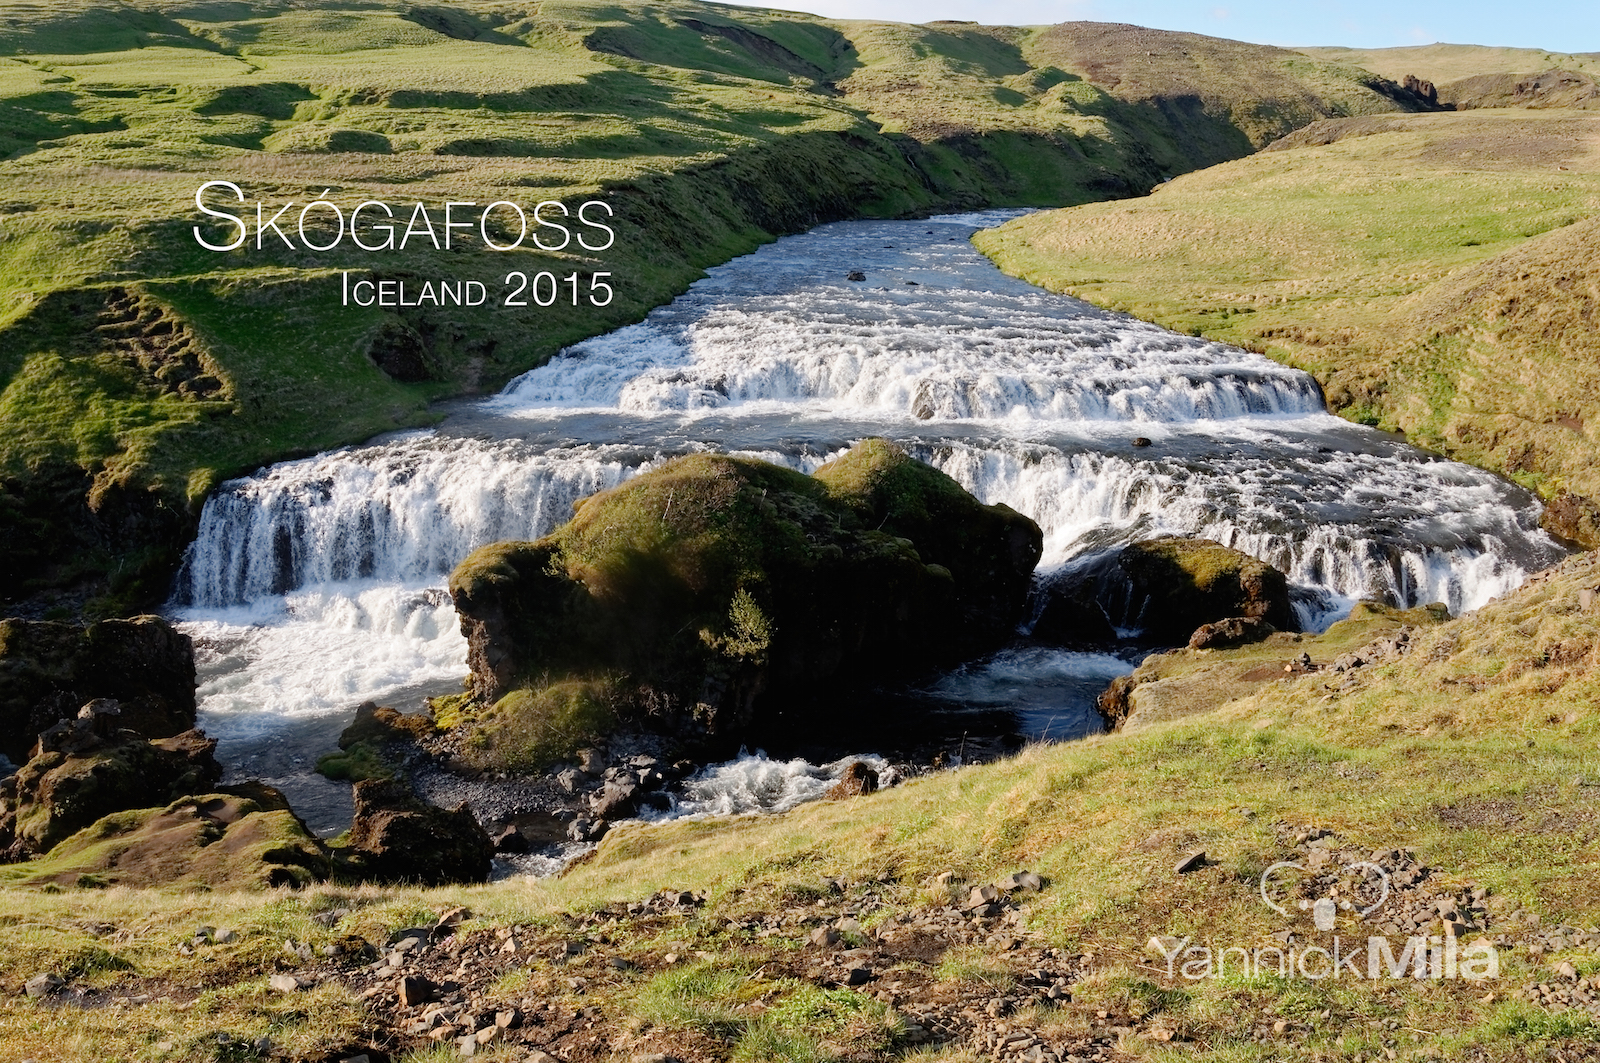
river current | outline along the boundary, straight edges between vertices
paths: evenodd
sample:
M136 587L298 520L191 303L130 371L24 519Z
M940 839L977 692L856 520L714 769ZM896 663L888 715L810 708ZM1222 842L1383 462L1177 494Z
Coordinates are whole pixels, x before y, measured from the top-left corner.
M278 465L223 485L208 499L170 610L198 643L202 721L232 775L265 777L311 805L325 788L309 771L364 699L416 709L424 696L457 690L465 671L465 644L444 586L451 568L474 547L503 538L536 539L569 517L573 502L674 456L704 449L746 454L809 471L865 436L886 436L948 473L985 502L1004 502L1036 520L1046 535L1041 580L1125 543L1162 534L1203 535L1271 562L1289 575L1302 624L1320 630L1364 597L1405 605L1442 601L1458 614L1507 591L1563 553L1538 527L1538 501L1511 483L1329 415L1310 377L1238 348L1173 333L1006 277L968 243L970 235L1017 212L986 212L913 221L836 223L778 241L720 267L641 323L574 345L488 400L456 405L442 425ZM915 694L926 704L1031 738L1072 738L1098 729L1092 695L1136 660L1134 653L1075 653L1024 642L937 679ZM739 761L701 780L706 796L689 811L777 809L820 790L821 771L801 760Z

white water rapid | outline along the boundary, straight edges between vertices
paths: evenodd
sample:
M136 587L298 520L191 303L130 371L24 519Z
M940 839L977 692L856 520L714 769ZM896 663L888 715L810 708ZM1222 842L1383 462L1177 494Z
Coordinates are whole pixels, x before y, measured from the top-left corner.
M443 586L450 569L472 548L502 538L537 538L570 516L571 502L671 456L701 449L743 452L808 470L867 435L887 436L948 473L986 502L1003 501L1036 520L1046 533L1042 575L1088 560L1108 547L1164 533L1219 539L1288 572L1304 624L1321 628L1366 596L1408 605L1442 600L1459 613L1506 591L1562 552L1537 528L1538 502L1516 486L1328 415L1312 379L1252 353L1163 330L1005 277L968 244L971 232L1014 215L992 212L919 221L840 223L784 239L725 265L640 323L575 345L488 400L461 408L442 426L283 464L221 486L208 501L176 590L173 611L202 648L202 722L235 772L301 777L362 699L413 707L423 694L450 691L465 673L464 644ZM955 711L1012 711L1023 734L1071 738L1096 726L1086 699L1129 662L1114 656L1022 647L961 669L923 694ZM730 811L764 805L747 793L723 802ZM739 789L730 767L721 792ZM695 810L723 807L709 796Z

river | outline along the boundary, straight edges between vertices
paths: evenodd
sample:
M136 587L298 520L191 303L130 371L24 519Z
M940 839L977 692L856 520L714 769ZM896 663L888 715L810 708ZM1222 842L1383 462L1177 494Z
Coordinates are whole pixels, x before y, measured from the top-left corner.
M169 610L199 647L201 725L216 738L230 776L260 776L283 787L322 834L338 828L343 789L310 773L364 699L416 710L425 696L460 690L466 650L444 585L452 567L474 547L503 538L536 539L570 516L572 502L673 456L706 449L752 455L808 471L865 436L886 436L948 473L985 502L1004 502L1036 520L1046 535L1039 579L1049 579L1124 543L1167 533L1210 537L1274 564L1289 575L1301 623L1321 630L1363 597L1410 605L1442 600L1457 614L1505 592L1564 552L1538 528L1539 502L1514 484L1329 415L1312 378L1247 351L1161 329L1007 277L969 244L970 234L1016 215L1002 210L913 221L836 223L780 240L720 267L642 322L575 345L486 401L455 404L443 424L271 467L221 486L207 502ZM1098 729L1092 696L1138 658L1135 646L1088 654L1031 645L1018 645L898 696L947 715L940 736L1006 729L1023 738L1074 738ZM800 760L730 764L693 811L786 807L825 774ZM722 792L748 777L772 791L749 799Z

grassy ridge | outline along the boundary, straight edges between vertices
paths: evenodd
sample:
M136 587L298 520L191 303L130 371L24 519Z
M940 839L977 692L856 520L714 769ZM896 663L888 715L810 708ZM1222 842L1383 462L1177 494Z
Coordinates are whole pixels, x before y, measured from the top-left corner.
M794 13L680 3L411 6L397 3L194 7L75 0L59 5L0 4L0 356L0 521L16 545L0 568L0 595L13 601L41 588L79 585L111 610L159 597L198 502L217 480L265 462L424 422L431 399L493 389L570 341L636 319L713 265L776 235L830 219L1002 204L1061 205L1141 193L1165 176L1238 155L1314 117L1402 110L1416 102L1371 74L1292 53L1180 34L1080 24L1041 29L826 21ZM230 178L272 210L327 194L347 208L368 197L392 203L606 198L617 210L618 245L598 255L409 251L405 255L274 250L207 253L190 237L195 187L208 178ZM397 311L336 306L336 268L382 269L394 277L479 279L497 294L508 271L609 271L618 296L609 307ZM378 370L367 352L397 340L426 364L409 384ZM160 338L176 330L188 339L178 355Z
M624 1039L694 1021L670 1007L683 971L660 972L661 955L707 953L711 965L740 977L704 990L697 1007L750 1019L805 990L784 975L798 963L807 926L758 934L762 914L829 905L822 875L869 883L885 902L860 923L949 903L953 892L934 877L947 870L970 884L1028 866L1050 880L1023 920L1035 941L1095 955L1094 968L1060 1007L1013 1016L1017 1029L1074 1032L1104 1024L1105 1014L1130 1016L1118 1058L1270 1060L1471 1059L1588 1058L1600 1032L1583 1012L1554 1012L1523 1000L1520 991L1570 961L1585 976L1598 968L1592 948L1528 949L1532 912L1548 927L1599 922L1595 803L1600 616L1579 593L1600 581L1600 560L1591 553L1470 616L1419 627L1408 655L1353 673L1209 683L1205 676L1248 673L1308 652L1318 664L1411 618L1373 609L1330 634L1229 651L1179 651L1161 664L1165 682L1189 683L1186 709L1132 732L1031 749L1012 761L937 774L863 799L806 805L787 815L620 829L561 879L454 890L316 889L297 894L173 894L150 891L11 892L0 925L0 1036L9 1047L41 1059L215 1059L215 1031L273 1040L306 1058L386 1025L388 1015L333 983L290 998L267 993L265 975L282 963L284 937L322 947L353 931L375 941L458 903L471 907L477 928L520 925L519 940L540 942L503 990L513 998L532 989L567 1008L595 1007L601 1029ZM1156 933L1254 947L1288 924L1308 936L1303 916L1277 917L1257 897L1258 877L1306 826L1332 830L1358 850L1413 849L1442 885L1488 887L1491 933L1509 934L1496 982L1238 977L1194 981L1167 977L1145 946ZM647 970L608 970L597 957L580 992L547 957L555 942L580 932L560 912L584 913L663 888L707 890L705 914L615 929L605 951L645 962ZM40 1007L20 995L21 981L42 970L70 971L81 986L136 986L161 998L134 1011ZM905 965L943 980L1012 978L1003 939ZM236 929L239 941L188 957L178 950L198 924ZM855 1046L805 1058L885 1058L881 1025ZM979 1057L958 1048L928 1055L902 1045L886 1057L968 1062ZM317 926L310 915L340 905L356 911L337 931ZM1205 849L1210 866L1183 876L1172 865L1190 850ZM692 1058L727 1059L733 1044L714 1037Z
M978 245L1004 268L1035 282L1184 331L1264 351L1319 378L1334 409L1355 420L1405 432L1417 443L1512 476L1543 494L1600 497L1600 436L1596 435L1600 373L1593 322L1600 274L1593 219L1600 217L1600 119L1572 111L1475 111L1464 114L1355 119L1313 125L1250 158L1180 178L1147 199L1036 215L979 236Z

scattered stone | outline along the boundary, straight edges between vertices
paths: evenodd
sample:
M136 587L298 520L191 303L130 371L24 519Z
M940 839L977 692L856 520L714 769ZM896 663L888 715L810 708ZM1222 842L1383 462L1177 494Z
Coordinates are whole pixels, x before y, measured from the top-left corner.
M399 982L398 993L400 1003L406 1007L415 1007L437 999L438 988L429 978L419 975L402 977Z
M1133 447L1142 448L1152 446L1152 441L1147 437L1139 436L1133 438L1131 442Z
M1008 876L996 884L999 888L1007 892L1040 892L1044 886L1043 879L1038 874L1024 870Z
M970 911L980 910L992 907L1001 899L1001 891L993 885L974 886L970 892L965 905L966 909Z
M1207 862L1207 853L1202 850L1191 853L1178 862L1173 869L1176 874L1186 874L1205 866Z
M847 274L846 279L852 282L862 282L866 280L865 272L858 271L851 271Z
M289 994L300 990L300 981L295 975L280 973L269 977L269 988L275 992Z
M615 819L628 819L635 815L639 809L640 789L638 782L630 778L609 780L600 792L590 797L590 806L596 818L604 820Z
M30 998L38 999L53 995L61 990L66 984L64 979L53 973L45 973L34 976L25 982L25 993Z

